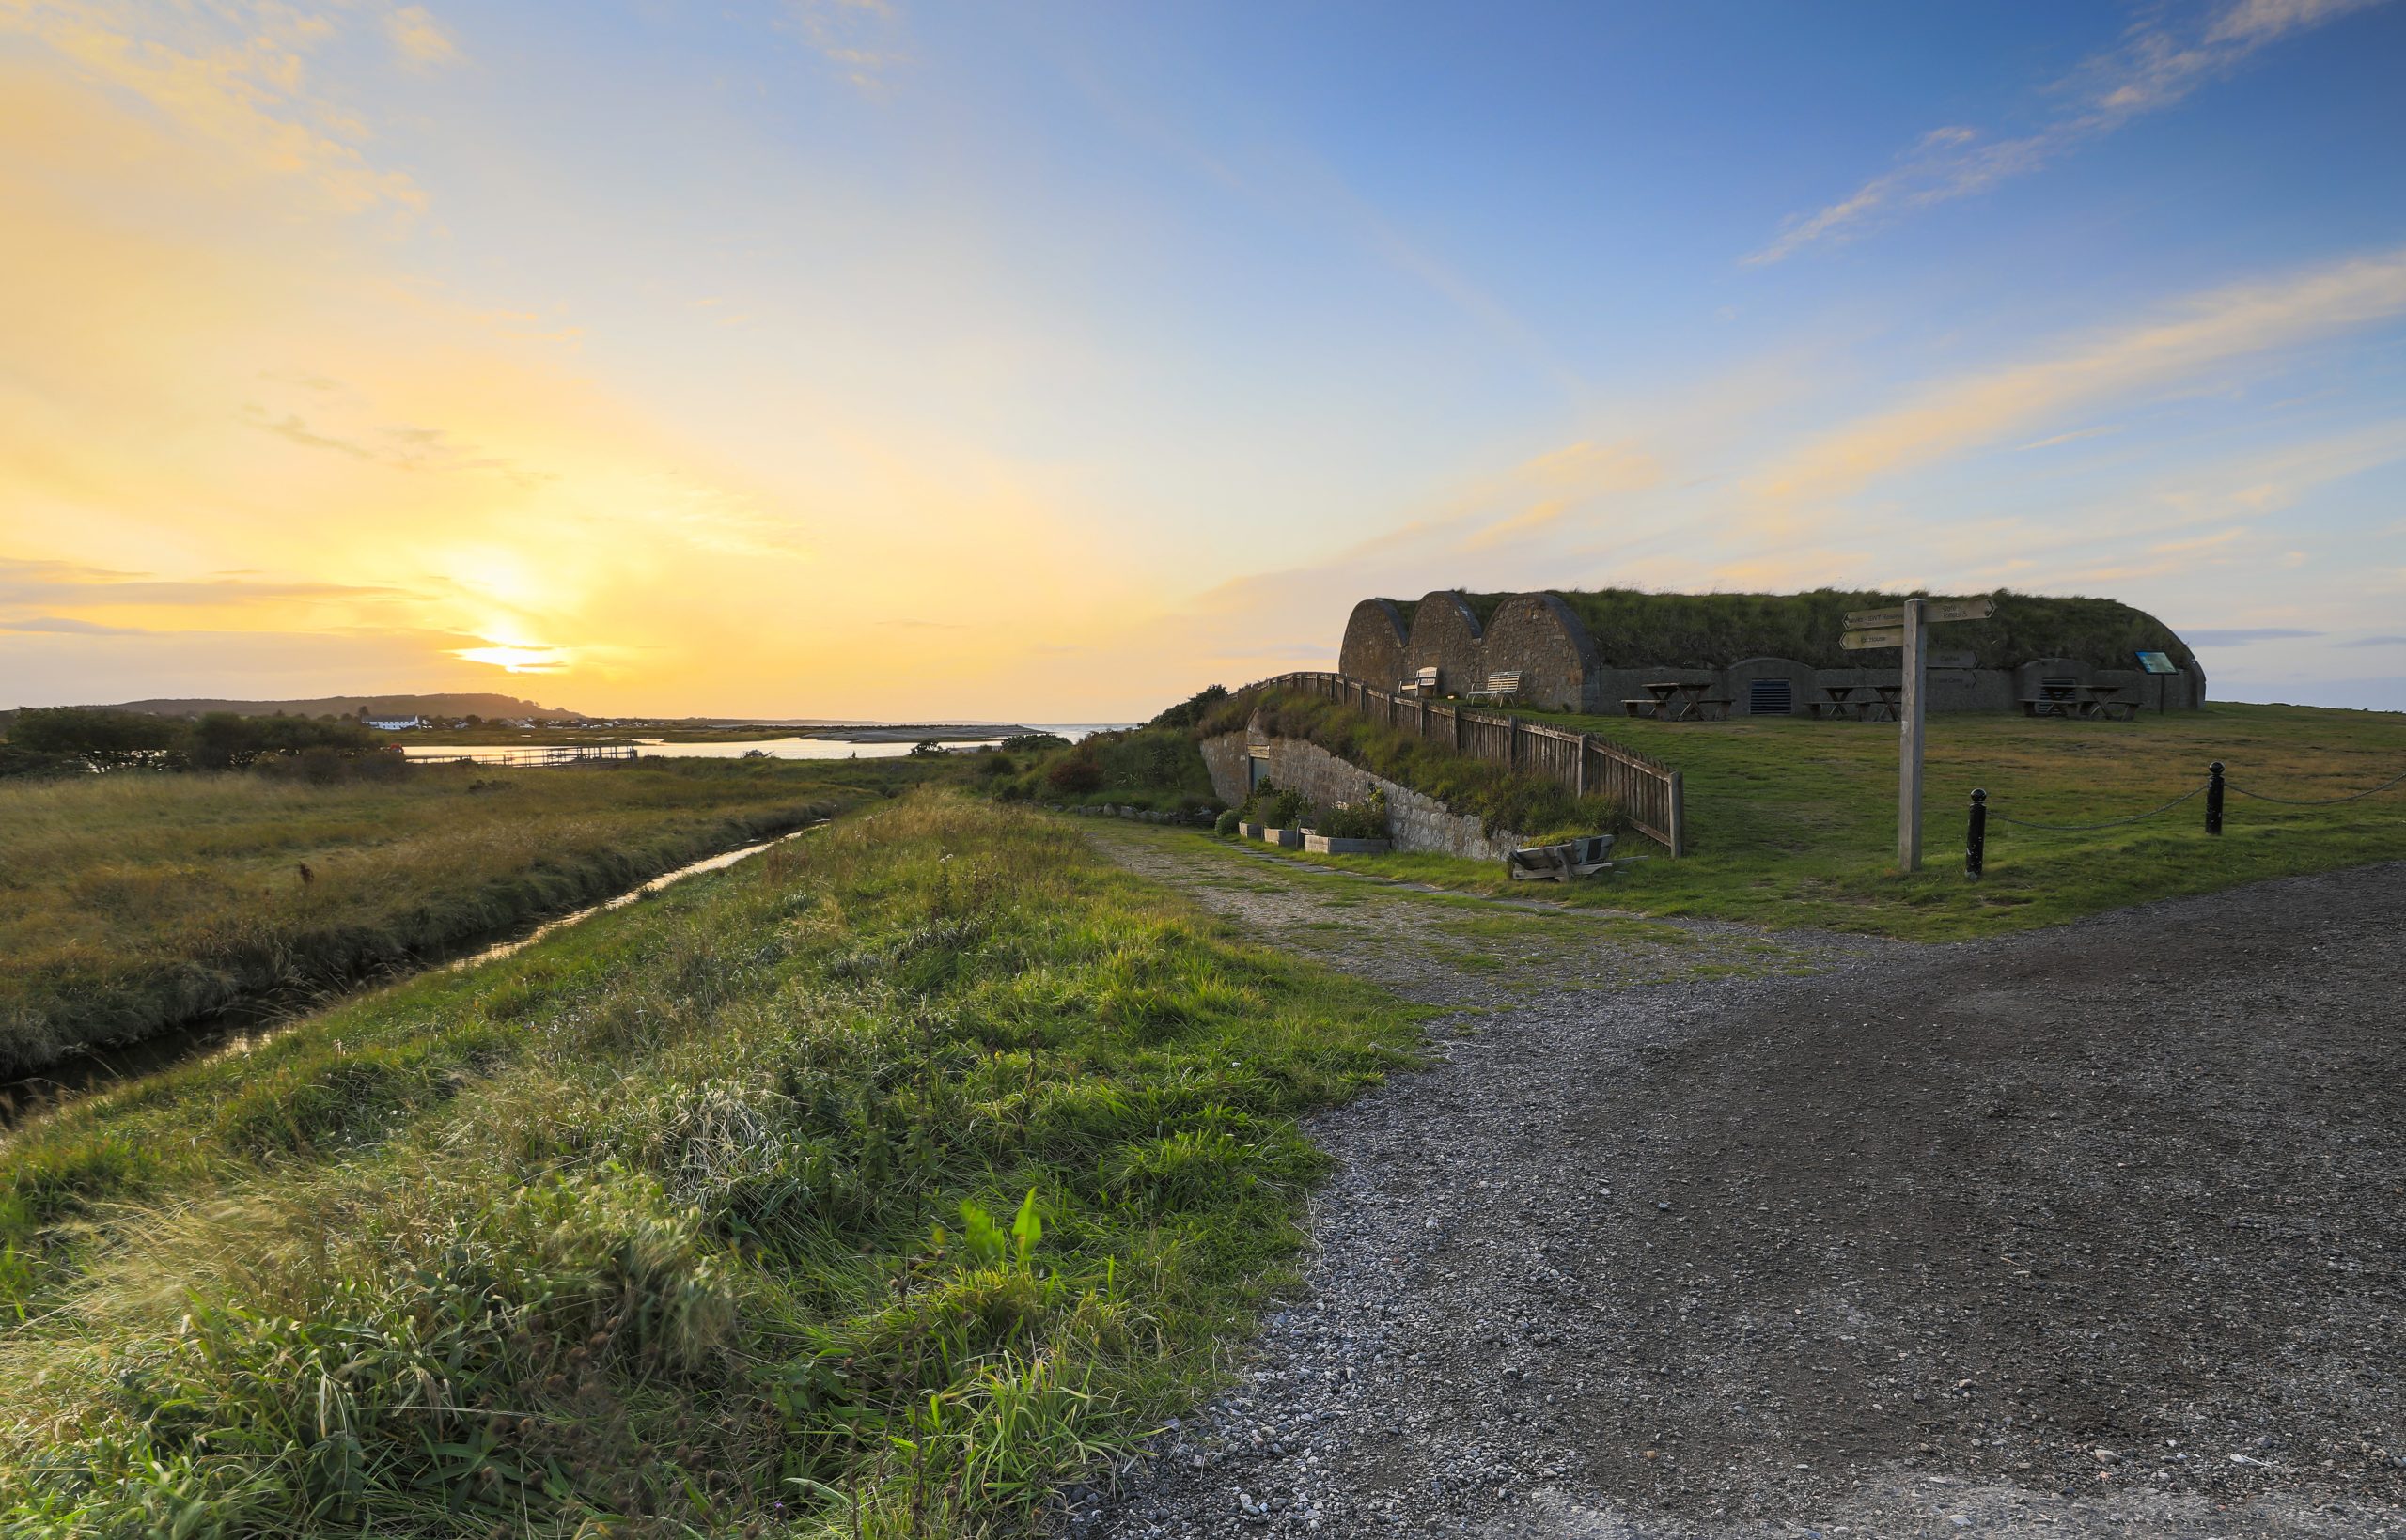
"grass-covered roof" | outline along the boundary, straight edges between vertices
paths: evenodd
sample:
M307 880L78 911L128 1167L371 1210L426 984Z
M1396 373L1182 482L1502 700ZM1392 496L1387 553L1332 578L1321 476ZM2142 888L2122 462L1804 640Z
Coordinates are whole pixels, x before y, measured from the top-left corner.
M1850 612L1899 606L1906 599L1956 597L1821 589L1794 594L1679 594L1606 589L1555 592L1588 629L1603 666L1727 665L1753 657L1788 658L1817 667L1895 666L1895 651L1845 652L1839 641ZM2044 658L2072 658L2099 666L2133 667L2137 650L2163 650L2179 665L2191 662L2191 651L2168 627L2141 610L2111 599L2038 596L1997 590L1995 617L1988 621L1951 623L1932 627L1932 649L1972 652L1979 668L2011 668ZM1475 596L1472 603L1486 623L1504 596Z

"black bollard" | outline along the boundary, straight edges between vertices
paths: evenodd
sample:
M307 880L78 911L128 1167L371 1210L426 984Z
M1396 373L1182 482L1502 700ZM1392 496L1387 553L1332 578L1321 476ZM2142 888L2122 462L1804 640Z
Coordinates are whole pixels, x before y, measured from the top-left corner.
M2210 779L2207 792L2206 814L2206 833L2218 836L2223 832L2225 788L2225 764L2219 760L2210 764Z
M1985 828L1987 817L1985 789L1976 788L1972 792L1968 825L1965 870L1968 878L1974 879L1982 878L1984 867Z

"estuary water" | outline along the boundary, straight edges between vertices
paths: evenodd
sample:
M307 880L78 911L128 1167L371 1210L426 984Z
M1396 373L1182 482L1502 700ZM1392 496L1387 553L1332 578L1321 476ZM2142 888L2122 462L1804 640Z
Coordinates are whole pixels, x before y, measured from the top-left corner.
M511 955L557 931L700 874L721 870L824 825L815 822L800 830L702 858L658 875L594 905L476 939L380 972L354 988L324 994L299 1007L271 1000L240 1003L126 1045L86 1050L29 1076L0 1083L0 1133L63 1097L132 1081L186 1062L247 1052L320 1011L392 988L428 972L462 970Z

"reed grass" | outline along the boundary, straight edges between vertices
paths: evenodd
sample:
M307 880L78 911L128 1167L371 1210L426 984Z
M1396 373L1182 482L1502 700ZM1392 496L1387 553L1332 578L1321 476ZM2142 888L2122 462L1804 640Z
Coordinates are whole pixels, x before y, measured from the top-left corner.
M425 977L312 1019L240 1066L198 1064L70 1105L0 1145L0 1247L19 1323L0 1347L0 1532L33 1535L575 1534L981 1535L1036 1529L1046 1495L1133 1444L1211 1380L1217 1345L1281 1276L1316 1156L1291 1121L1407 1062L1410 1019L1382 994L1235 940L1183 901L1102 863L1062 819L926 791L840 821L765 860L696 879L474 971Z
M315 784L249 773L125 773L0 785L0 1078L37 1068L81 1049L123 1043L242 1001L278 996L301 1003L416 956L601 898L703 854L790 828L920 770L881 765L687 762L517 770L458 767L414 770L399 781Z

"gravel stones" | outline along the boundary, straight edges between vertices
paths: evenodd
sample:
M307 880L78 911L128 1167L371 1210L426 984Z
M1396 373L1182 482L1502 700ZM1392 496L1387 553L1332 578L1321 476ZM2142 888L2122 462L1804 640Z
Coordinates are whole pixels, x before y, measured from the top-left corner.
M1313 1122L1339 1169L1314 1198L1305 1290L1262 1328L1230 1392L1164 1435L1083 1532L1119 1537L1335 1534L1753 1540L1780 1536L2406 1537L2406 863L2281 881L1992 941L1935 947L1780 935L1776 968L1698 977L1696 948L1731 957L1756 932L1705 926L1690 947L1563 941L1551 978L1614 987L1525 991L1414 946L1325 932L1325 890L1271 877L1226 888L1226 863L1129 841L1124 848L1216 910L1429 1001L1486 1006L1437 1028L1438 1063ZM1373 929L1389 941L1411 926L1401 903L1381 905Z

